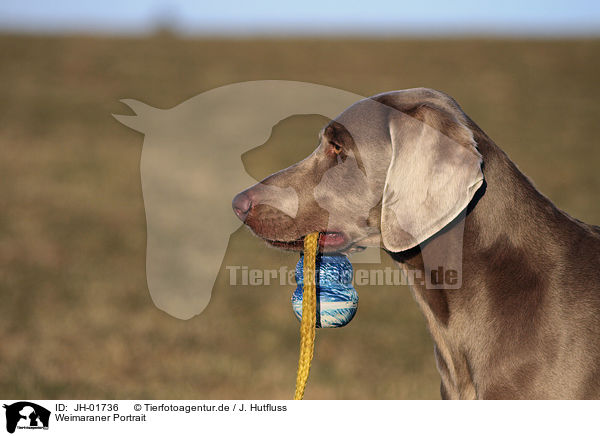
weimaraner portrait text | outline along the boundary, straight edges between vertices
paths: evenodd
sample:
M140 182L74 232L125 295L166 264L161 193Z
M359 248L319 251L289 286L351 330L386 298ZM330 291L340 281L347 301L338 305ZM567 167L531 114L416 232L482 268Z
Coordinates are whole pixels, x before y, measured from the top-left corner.
M407 274L420 271L424 277L442 263L458 264L460 274L459 286L451 286L438 277L430 283L413 283L411 289L433 339L436 364L441 377L441 397L447 399L600 399L600 227L582 223L557 208L548 198L541 194L507 156L446 94L430 89L420 88L381 94L359 101L348 108L321 130L318 147L309 157L238 194L233 200L234 213L256 234L270 245L288 250L302 251L304 235L320 231L320 251L348 253L370 247L382 247ZM265 185L283 188L277 202L260 199Z

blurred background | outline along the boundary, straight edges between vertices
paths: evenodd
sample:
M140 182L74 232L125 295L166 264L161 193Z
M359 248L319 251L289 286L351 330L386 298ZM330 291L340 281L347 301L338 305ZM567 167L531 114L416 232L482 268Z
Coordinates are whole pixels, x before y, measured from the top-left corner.
M154 307L147 289L145 271L146 227L139 170L143 136L119 124L110 114L131 112L118 100L131 97L165 109L212 88L241 81L271 79L306 81L340 88L366 96L385 91L421 86L439 89L455 97L466 112L501 146L542 192L570 214L586 222L600 224L599 134L600 5L593 1L507 1L487 5L473 0L400 3L382 0L335 3L310 0L291 6L282 2L104 1L3 1L0 5L0 292L0 398L185 399L292 398L298 351L298 325L290 309L291 286L229 286L227 264L263 269L295 266L298 256L270 249L242 228L233 234L209 307L190 321L177 320ZM439 380L425 323L407 287L366 286L360 289L360 308L354 321L344 329L318 331L314 361L306 394L307 399L439 399ZM298 160L315 148L317 132L327 120L319 116L293 116L277 124L268 142L241 156L248 173L259 179ZM383 255L382 267L393 266Z

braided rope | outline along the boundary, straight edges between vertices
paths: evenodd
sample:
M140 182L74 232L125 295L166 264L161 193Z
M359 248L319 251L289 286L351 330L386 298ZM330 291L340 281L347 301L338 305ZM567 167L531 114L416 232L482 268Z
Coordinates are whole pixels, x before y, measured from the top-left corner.
M313 356L316 325L316 294L315 271L316 257L318 246L319 233L315 232L306 236L304 240L304 261L303 265L304 277L304 288L302 306L302 318L300 326L300 333L301 337L300 348L300 353L294 399L299 401L303 398Z

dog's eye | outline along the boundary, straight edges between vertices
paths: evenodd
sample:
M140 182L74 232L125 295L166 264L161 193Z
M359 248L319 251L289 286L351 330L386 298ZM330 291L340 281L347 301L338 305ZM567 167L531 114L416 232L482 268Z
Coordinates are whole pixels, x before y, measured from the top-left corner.
M333 152L338 155L341 153L342 149L342 148L339 144L332 142L331 144Z

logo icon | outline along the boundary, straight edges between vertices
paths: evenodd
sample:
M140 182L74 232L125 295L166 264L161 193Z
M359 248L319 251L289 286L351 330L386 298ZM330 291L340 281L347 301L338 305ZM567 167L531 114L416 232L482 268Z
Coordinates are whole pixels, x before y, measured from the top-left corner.
M22 429L48 429L51 412L45 408L34 403L25 401L21 401L8 405L2 405L6 410L6 428L9 433L14 433L17 428Z

